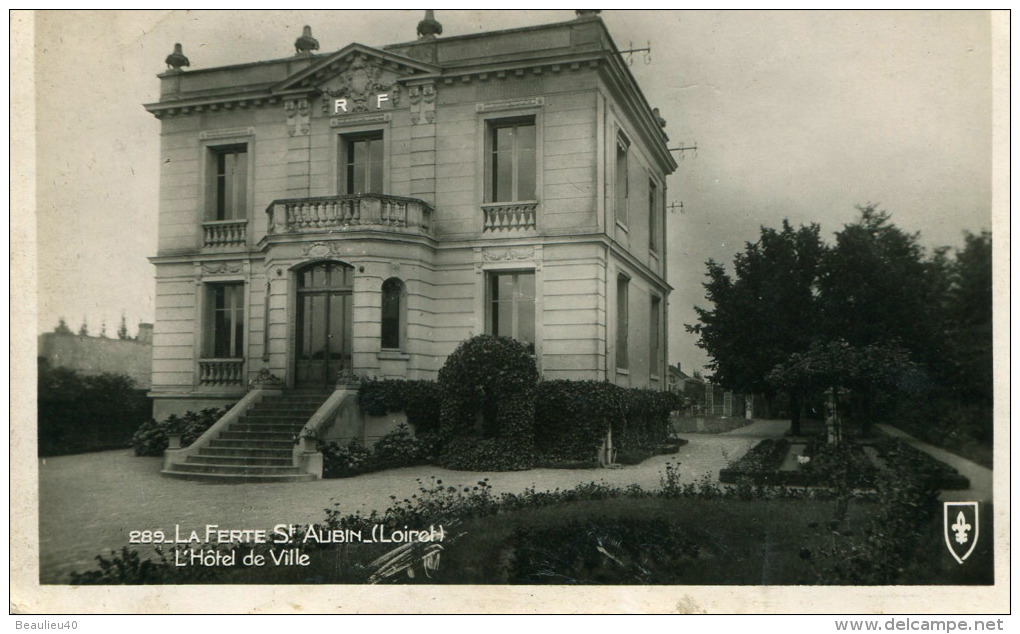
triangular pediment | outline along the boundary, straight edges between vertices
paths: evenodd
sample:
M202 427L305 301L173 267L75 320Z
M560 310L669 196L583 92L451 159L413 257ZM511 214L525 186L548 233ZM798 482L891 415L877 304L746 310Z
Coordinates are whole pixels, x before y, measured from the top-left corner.
M350 97L355 98L392 86L397 80L413 76L437 75L440 71L439 67L403 56L359 44L353 43L299 71L273 87L273 93L306 90L315 90L321 92L349 92Z

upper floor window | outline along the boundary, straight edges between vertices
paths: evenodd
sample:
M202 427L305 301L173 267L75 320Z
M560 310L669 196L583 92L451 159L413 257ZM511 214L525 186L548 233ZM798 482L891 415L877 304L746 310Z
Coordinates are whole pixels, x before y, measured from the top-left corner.
M616 348L616 367L622 369L627 369L629 365L629 278L621 274L617 280L617 325Z
M382 132L341 136L340 141L342 160L344 171L342 178L342 191L347 194L383 193L384 149Z
M661 353L660 333L661 315L661 299L657 296L653 295L651 298L649 332L649 360L650 364L649 371L650 376L656 376L660 375L661 361L660 357Z
M489 334L510 337L525 343L535 343L535 276L533 272L501 272L490 274L488 280L489 312L488 318Z
M246 145L211 148L210 165L211 172L209 198L210 214L213 220L242 220L247 218L248 176L248 158Z
M658 195L656 183L649 179L648 213L649 237L649 250L657 254L659 250L659 241L660 223L658 207Z
M389 278L382 283L381 330L381 349L396 350L401 349L403 339L404 301L404 284L398 278Z
M208 288L207 320L205 356L213 358L243 358L244 327L244 283L227 283L225 284L211 284Z
M615 177L615 202L616 220L624 224L628 224L629 171L628 166L629 141L621 134L617 138Z
M528 201L536 199L536 129L534 117L523 119L506 120L490 122L487 132L486 145L486 164L487 202L501 202Z

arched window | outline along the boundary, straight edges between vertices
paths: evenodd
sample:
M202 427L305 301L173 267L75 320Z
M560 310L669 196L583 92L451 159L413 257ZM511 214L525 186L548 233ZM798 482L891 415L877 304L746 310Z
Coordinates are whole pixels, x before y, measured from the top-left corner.
M385 350L399 350L403 348L404 316L405 311L404 286L402 281L396 278L389 278L382 283L381 330L381 348Z

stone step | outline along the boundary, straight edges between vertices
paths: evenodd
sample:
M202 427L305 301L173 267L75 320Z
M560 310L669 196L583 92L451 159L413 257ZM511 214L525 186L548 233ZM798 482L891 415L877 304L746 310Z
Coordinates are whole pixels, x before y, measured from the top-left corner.
M311 414L306 416L302 414L268 413L264 412L255 412L244 415L243 420L262 422L305 422L311 418Z
M298 433L303 427L305 423L272 423L264 422L256 423L238 422L230 425L227 431L234 432L254 433L269 432L281 432Z
M298 467L291 466L276 466L236 464L176 463L172 465L173 470L180 472L203 473L235 474L244 475L293 475L301 473Z
M313 402L291 402L265 402L259 403L254 406L254 410L261 411L291 410L308 411L314 412L320 407L322 403L317 401Z
M290 460L294 449L290 446L282 449L249 447L241 448L217 447L203 447L198 450L198 456L218 456L241 457L264 458L276 458Z
M291 456L283 457L266 457L246 455L241 456L216 454L214 455L189 455L185 463L196 464L224 465L261 466L280 466L284 467L293 466L293 460Z
M208 447L217 449L221 448L241 450L252 449L259 449L292 450L294 443L292 438L277 440L261 440L244 438L246 439L216 439L210 441Z
M248 432L225 431L220 433L219 440L246 440L269 441L279 440L288 441L293 441L294 432L288 431L270 431Z
M315 475L306 473L296 474L278 474L270 475L215 473L202 473L179 471L173 468L160 472L165 476L178 479L193 480L205 482L229 484L286 482L307 482L316 480Z

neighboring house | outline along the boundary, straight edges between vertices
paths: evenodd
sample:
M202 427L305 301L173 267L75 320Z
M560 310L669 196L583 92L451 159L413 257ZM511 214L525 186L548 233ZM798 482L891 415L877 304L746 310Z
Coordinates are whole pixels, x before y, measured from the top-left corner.
M84 375L96 375L104 373L123 374L133 379L139 389L150 390L153 359L152 352L152 324L141 323L139 327L137 339L121 339L51 332L40 334L38 340L38 357L52 367L61 367L74 370Z
M157 288L152 383L156 416L234 401L257 373L266 369L290 387L334 386L341 372L431 380L460 341L484 332L532 343L542 375L552 378L607 380L622 385L666 389L667 298L665 220L666 176L675 170L662 120L646 101L599 16L581 10L576 21L444 38L435 20L422 20L418 40L376 48L353 43L331 54L312 54L310 31L297 40L295 57L202 69L199 57L184 71L183 50L167 58L175 68L160 75L160 100L145 107L161 121L159 236L155 263Z

